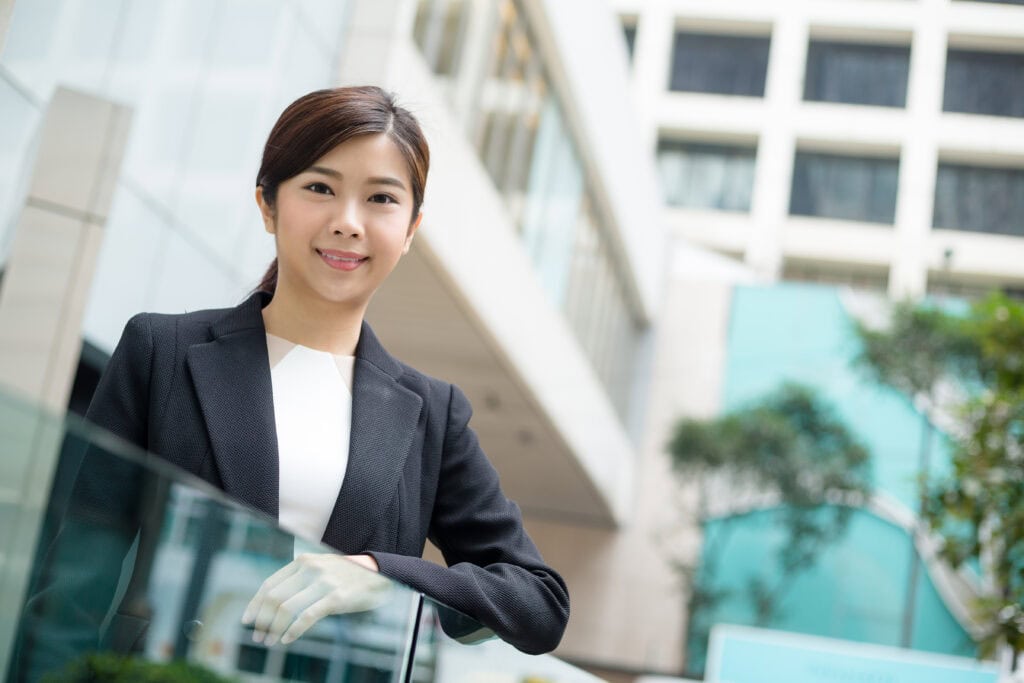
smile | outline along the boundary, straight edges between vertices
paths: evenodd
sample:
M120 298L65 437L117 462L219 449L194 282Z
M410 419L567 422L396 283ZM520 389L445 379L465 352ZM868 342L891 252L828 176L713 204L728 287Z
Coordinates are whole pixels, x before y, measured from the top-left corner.
M326 264L335 269L346 271L352 271L359 267L363 262L367 261L369 257L360 254L330 250L322 250L316 249L317 253Z

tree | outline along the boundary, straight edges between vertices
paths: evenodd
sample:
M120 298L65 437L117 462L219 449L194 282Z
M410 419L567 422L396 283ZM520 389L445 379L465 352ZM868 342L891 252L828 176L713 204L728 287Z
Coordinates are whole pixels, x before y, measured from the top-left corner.
M952 376L966 374L976 353L974 340L964 331L958 321L937 307L916 305L911 302L901 302L893 308L887 329L873 329L863 323L857 323L856 331L862 345L860 353L855 360L876 381L893 387L910 397L921 410L922 426L918 465L918 473L927 480L931 469L931 452L934 430L934 410L945 382ZM910 563L901 630L901 646L912 647L914 618L920 571L920 559L917 549L920 530L916 526L912 532L909 553ZM922 487L916 512L919 519L923 517L926 504L926 490Z
M708 484L721 483L733 501L746 497L749 503L778 505L787 540L780 545L777 558L779 573L778 585L771 585L762 577L753 577L745 589L761 626L776 618L789 581L801 571L812 566L821 548L841 536L847 525L852 507L864 503L870 492L868 451L854 439L830 406L807 387L788 383L752 405L709 421L683 419L677 423L667 448L675 471L685 477L699 476L703 482L699 514L702 525L714 515L710 504L721 497L707 495ZM696 567L683 564L679 567L689 585L691 625L731 594L697 575ZM702 577L715 576L716 549L705 544Z
M862 361L879 380L909 393L928 391L932 399L925 406L935 406L937 389L943 382L957 387L950 411L957 419L951 473L945 477L923 476L921 517L940 542L940 556L956 568L971 560L980 561L983 576L981 593L974 605L974 616L985 628L979 643L982 656L991 655L1001 644L1010 648L1014 664L1024 648L1024 305L1000 294L993 294L973 304L965 315L955 315L930 306L903 304L895 308L891 327L883 331L860 329L866 347Z

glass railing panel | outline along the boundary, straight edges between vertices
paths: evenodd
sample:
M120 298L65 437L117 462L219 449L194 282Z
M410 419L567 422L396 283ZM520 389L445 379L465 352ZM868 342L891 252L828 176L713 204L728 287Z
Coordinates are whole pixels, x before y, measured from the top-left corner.
M6 599L18 592L17 608L3 616L17 631L14 648L6 643L9 681L105 680L104 672L129 670L138 681L179 670L181 680L302 681L403 681L420 599L417 593L332 553L326 546L298 540L277 527L273 518L243 508L212 487L77 420L51 418L8 399L0 403L0 420L5 436L26 431L37 438L4 438L4 465L49 457L55 462L52 490L44 505L33 510L19 501L3 506L5 578L14 564L28 567L21 587L4 584ZM331 612L288 645L262 638L242 618L255 596L271 595L299 614L320 599L317 564L328 558L332 586L344 585L349 591L332 591ZM295 621L268 599L257 617L257 625L274 623L268 631L281 635ZM7 535L34 525L38 541L29 557L13 557ZM50 454L39 453L39 433L52 435ZM277 574L273 593L260 592L265 580Z
M599 683L603 680L551 656L535 656L527 655L494 636L493 632L473 620L425 596L418 625L417 644L410 680L416 683L476 683L482 681L514 681L528 683Z

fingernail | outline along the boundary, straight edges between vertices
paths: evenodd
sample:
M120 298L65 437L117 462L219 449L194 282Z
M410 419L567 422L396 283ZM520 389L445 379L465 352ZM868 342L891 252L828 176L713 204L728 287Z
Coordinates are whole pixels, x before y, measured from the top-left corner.
M260 643L263 642L264 637L263 633L258 631L254 631L252 637L254 642Z
M282 645L286 645L291 643L296 639L292 636L288 635L284 635L283 637L282 635L281 641L280 641Z
M241 623L245 625L252 623L253 619L252 615L248 611L242 615L241 619Z
M264 642L265 646L269 647L273 646L276 642L276 637L272 635L269 635Z

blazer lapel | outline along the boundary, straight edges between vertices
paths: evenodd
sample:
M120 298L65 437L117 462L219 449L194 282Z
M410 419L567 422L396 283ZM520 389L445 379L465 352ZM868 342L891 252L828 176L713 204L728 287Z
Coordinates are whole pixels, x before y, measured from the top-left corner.
M392 550L388 548L369 547L378 531L386 524L385 517L398 490L400 478L416 434L422 405L422 398L396 381L403 371L401 365L384 350L368 325L364 322L357 347L353 383L353 396L349 460L345 477L338 499L322 540L346 552L358 552L368 550Z
M278 452L271 380L264 327L261 312L266 295L256 294L211 325L212 341L191 346L186 354L188 363L224 490L231 496L277 518L279 502Z

